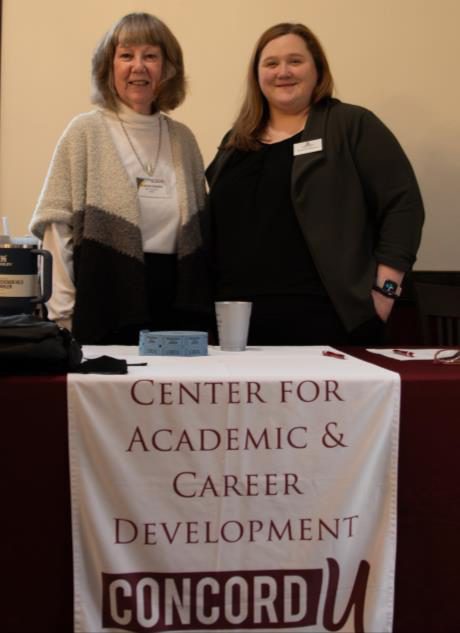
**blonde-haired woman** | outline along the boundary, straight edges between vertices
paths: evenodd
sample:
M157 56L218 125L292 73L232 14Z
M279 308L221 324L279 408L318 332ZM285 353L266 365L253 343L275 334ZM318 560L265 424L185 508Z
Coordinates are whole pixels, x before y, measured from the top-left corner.
M400 292L404 275L414 263L421 236L424 212L421 196L411 165L394 136L376 116L364 108L343 103L333 97L333 80L325 53L317 37L303 24L282 23L269 28L258 40L249 67L245 100L232 129L226 134L216 157L207 170L210 187L209 216L215 297L220 300L252 300L253 306L249 342L253 344L350 344L369 345L383 342L384 325Z
M99 108L73 118L58 143L31 224L31 230L53 254L53 294L47 306L49 318L72 329L74 336L82 343L106 344L110 343L137 344L139 329L189 329L197 326L195 314L179 307L194 305L194 256L202 247L197 213L203 208L205 197L204 169L200 152L194 137L188 128L165 114L183 102L186 87L181 47L169 28L158 18L146 13L131 13L118 20L104 36L95 50L92 63L93 101Z

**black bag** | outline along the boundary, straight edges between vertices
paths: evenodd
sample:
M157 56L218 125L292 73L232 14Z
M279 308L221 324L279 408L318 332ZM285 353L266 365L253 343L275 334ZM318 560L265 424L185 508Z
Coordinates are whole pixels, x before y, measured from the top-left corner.
M29 314L18 314L9 316L0 316L0 374L29 374L27 375L65 373L76 370L80 366L83 356L81 346L73 337L70 331L57 325L55 322L42 320Z

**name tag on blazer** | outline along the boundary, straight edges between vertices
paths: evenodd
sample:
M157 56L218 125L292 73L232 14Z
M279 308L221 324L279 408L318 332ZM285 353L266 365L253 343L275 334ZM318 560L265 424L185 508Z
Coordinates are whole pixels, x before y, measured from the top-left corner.
M322 151L323 147L322 138L317 138L319 139L315 139L297 143L293 144L293 155L295 156Z

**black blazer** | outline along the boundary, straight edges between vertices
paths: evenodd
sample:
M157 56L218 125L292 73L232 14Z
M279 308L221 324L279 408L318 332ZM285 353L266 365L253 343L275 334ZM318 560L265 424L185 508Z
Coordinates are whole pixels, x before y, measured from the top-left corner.
M420 242L424 216L423 202L413 170L403 150L390 130L370 111L361 107L342 103L336 99L327 99L312 107L300 142L313 141L314 151L297 155L293 160L291 193L293 204L302 232L324 285L346 328L351 331L375 315L371 292L377 265L381 263L406 272L412 268ZM210 196L212 205L212 185L225 167L226 158L232 150L220 150L206 172L211 188ZM212 208L213 214L220 211Z

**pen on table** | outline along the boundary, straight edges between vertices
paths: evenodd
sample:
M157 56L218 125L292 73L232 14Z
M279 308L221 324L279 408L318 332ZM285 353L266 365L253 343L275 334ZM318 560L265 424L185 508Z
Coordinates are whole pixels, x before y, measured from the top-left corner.
M397 349L393 349L392 351L393 353L407 357L414 357L414 353L410 351Z
M345 355L340 353L329 351L323 351L322 354L324 356L336 358L341 359L345 359Z

